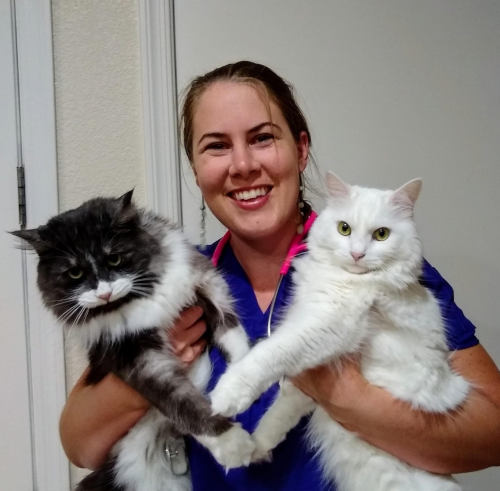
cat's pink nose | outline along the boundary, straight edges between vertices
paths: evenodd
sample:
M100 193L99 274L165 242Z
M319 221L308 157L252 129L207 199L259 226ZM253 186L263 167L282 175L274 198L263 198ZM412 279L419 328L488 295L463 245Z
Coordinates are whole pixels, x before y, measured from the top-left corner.
M99 298L108 302L111 296L111 291L107 291L109 292L104 292L97 295L98 297Z
M356 252L351 252L351 255L355 261L357 261L365 256L365 254L364 253Z

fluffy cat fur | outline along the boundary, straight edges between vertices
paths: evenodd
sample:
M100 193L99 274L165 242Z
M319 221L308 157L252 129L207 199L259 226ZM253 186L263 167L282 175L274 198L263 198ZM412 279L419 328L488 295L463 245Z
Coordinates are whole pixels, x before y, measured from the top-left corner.
M292 303L273 334L257 345L241 360L228 369L210 395L214 412L229 416L244 411L261 392L285 375L294 376L306 369L329 362L340 362L341 356L360 355L362 373L370 383L384 388L416 409L436 413L445 413L458 408L469 392L469 384L450 368L444 327L437 300L417 281L421 272L422 252L413 217L413 208L421 187L421 180L413 180L394 192L347 185L330 172L326 178L330 201L312 226L308 238L308 254L296 259L294 277L295 290ZM410 466L359 438L331 419L322 409L285 379L278 397L259 424L254 434L257 447L252 460L265 459L303 415L314 410L308 428L309 443L317 450L325 478L336 483L341 491L438 491L457 491L461 487L449 476L435 475Z
M45 304L77 337L87 352L90 367L86 382L93 385L112 372L128 383L152 403L151 409L113 448L109 461L100 469L87 476L78 486L79 491L131 491L190 490L191 486L183 451L182 435L191 435L207 447L221 464L228 467L249 461L254 445L248 433L225 417L213 414L208 400L202 393L210 375L210 364L206 353L188 371L172 352L167 331L184 308L197 304L204 308L208 341L217 344L232 362L240 358L248 351L247 337L234 312L227 286L208 260L190 246L180 231L161 217L137 208L131 203L132 190L119 198L96 198L49 220L47 224L36 229L12 232L32 246L39 255L38 284ZM168 462L165 453L166 443L182 453Z

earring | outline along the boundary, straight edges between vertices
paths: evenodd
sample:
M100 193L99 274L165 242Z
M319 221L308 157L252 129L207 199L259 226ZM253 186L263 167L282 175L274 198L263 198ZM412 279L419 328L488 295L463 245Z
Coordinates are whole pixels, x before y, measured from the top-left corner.
M205 202L203 196L202 197L200 209L201 214L200 229L200 245L205 247L206 243L206 207Z
M303 195L304 193L304 188L302 174L300 171L299 176L299 184L298 205L299 219L299 223L297 227L297 234L302 234L304 229L305 215L305 210L306 206Z

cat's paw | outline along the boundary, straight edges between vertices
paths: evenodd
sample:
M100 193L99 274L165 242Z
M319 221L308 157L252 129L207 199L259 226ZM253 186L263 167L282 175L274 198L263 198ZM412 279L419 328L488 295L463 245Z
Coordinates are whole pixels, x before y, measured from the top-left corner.
M260 463L265 462L269 463L272 462L272 450L267 448L267 445L263 444L262 445L255 441L256 445L251 457L251 463Z
M252 436L255 444L255 448L252 457L251 462L272 462L272 452L274 448L286 438L286 433L277 433L274 431L277 427L267 428L265 426L259 425Z
M232 375L230 372L226 372L221 378L216 386L210 395L212 410L214 414L220 414L224 416L231 417L242 412L250 406L258 394L252 385L237 376Z
M255 444L250 434L246 431L238 424L234 424L229 430L216 437L208 437L213 440L205 443L217 461L228 470L230 469L249 465L255 448Z

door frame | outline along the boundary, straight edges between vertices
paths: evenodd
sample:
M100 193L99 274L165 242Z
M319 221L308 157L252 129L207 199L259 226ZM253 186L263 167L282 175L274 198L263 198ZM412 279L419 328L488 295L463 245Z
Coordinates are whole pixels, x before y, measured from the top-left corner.
M10 0L15 12L13 19L16 28L21 143L26 189L26 228L36 227L58 212L56 137L52 33L51 1ZM27 358L31 407L31 420L34 488L41 491L66 491L70 488L69 479L69 465L60 443L58 425L60 413L66 398L63 331L43 305L36 284L36 256L29 253L26 258L24 275L25 293L25 326L27 338L26 354Z
M143 88L144 132L146 172L146 197L148 206L181 226L183 225L181 194L180 150L178 126L178 104L175 43L175 23L174 0L150 0L146 2L139 1L139 23Z

